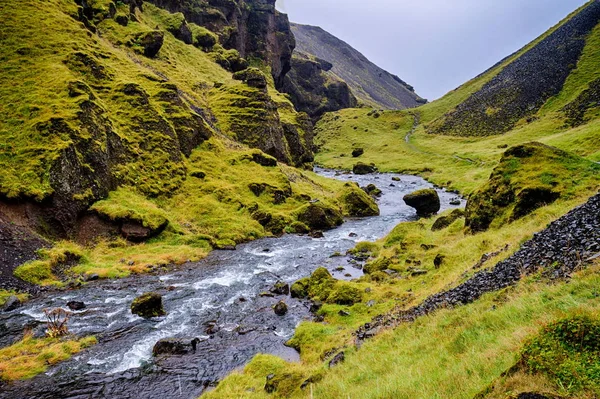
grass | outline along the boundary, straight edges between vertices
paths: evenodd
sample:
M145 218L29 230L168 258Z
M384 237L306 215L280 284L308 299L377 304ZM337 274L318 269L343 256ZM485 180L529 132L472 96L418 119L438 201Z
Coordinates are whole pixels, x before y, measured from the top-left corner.
M3 307L11 296L15 296L22 302L26 301L29 298L29 294L25 293L20 293L16 291L12 290L2 290L4 289L0 290L0 307Z
M0 349L0 379L7 382L30 379L37 375L45 372L49 367L66 360L85 349L93 345L97 342L95 337L87 337L79 339L35 338L26 334L22 340L10 346Z

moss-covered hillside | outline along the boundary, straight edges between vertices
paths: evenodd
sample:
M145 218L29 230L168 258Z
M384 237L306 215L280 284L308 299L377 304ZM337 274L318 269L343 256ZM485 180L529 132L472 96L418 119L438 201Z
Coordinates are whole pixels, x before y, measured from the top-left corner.
M313 166L312 126L306 114L297 113L288 98L276 90L276 81L286 72L285 59L292 57L283 44L293 47L293 37L286 42L282 37L289 34L286 16L276 12L273 4L241 0L213 7L200 1L194 9L156 2L95 0L82 2L72 0L26 1L14 4L3 2L0 6L3 21L0 31L1 52L0 117L0 210L6 219L48 238L76 241L80 248L66 241L32 265L20 270L18 276L35 283L57 282L56 270L62 262L79 264L79 269L60 277L64 280L92 273L108 278L146 270L148 265L178 263L204 256L212 248L232 247L241 242L287 231L308 231L312 227L297 221L311 200L320 200L323 207L343 213L346 188L301 169ZM236 49L237 38L251 33L257 41L254 48L245 47L246 60ZM227 19L217 12L219 7L233 7L236 14ZM203 25L202 12L219 18ZM258 28L247 24L258 19L264 22Z

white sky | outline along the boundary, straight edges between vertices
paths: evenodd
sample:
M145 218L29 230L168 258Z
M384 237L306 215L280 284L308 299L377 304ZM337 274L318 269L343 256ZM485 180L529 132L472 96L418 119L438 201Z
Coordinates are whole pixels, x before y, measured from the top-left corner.
M277 0L277 8L289 14L290 20L299 23L319 26L350 44L379 66L395 74L415 87L417 93L423 97L432 100L457 87L531 41L583 4L587 0L343 0Z

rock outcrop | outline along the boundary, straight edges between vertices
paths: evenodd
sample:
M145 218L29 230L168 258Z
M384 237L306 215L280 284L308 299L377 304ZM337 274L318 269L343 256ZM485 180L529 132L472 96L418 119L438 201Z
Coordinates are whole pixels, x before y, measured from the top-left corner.
M140 296L133 301L131 305L131 312L134 314L144 318L160 317L166 314L164 310L162 301L162 297L159 293L150 292L152 293L147 293Z
M314 123L325 113L347 108L357 107L358 103L347 83L336 77L333 73L329 73L333 67L331 63L300 52L295 52L291 64L291 70L285 77L282 91L289 94L297 110L308 114Z
M242 58L257 58L265 61L270 68L277 87L281 87L285 76L290 69L292 53L295 47L295 39L292 33L287 15L281 13L275 9L275 0L222 0L200 1L170 0L150 0L151 3L175 13L180 11L189 22L205 27L218 34L220 43L227 49L236 49Z

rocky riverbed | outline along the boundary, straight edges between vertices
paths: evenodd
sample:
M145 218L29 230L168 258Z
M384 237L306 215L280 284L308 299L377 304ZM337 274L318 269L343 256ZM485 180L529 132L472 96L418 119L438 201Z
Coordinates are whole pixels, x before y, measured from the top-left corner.
M216 251L200 262L187 264L175 271L157 276L138 276L120 280L93 282L76 291L46 293L17 310L0 315L0 345L5 346L20 338L25 326L32 327L37 334L44 334L43 309L63 307L70 301L86 303L85 309L74 311L69 325L71 332L81 336L95 335L99 342L96 346L53 368L33 380L0 387L0 398L134 398L138 399L170 397L194 398L235 369L244 365L257 353L275 354L292 361L298 359L298 353L283 344L293 335L297 323L311 318L310 303L296 300L284 294L266 294L279 281L290 283L311 273L320 266L325 266L337 279L349 279L361 276L362 272L349 257L330 257L336 253L344 254L359 241L371 241L384 237L397 223L416 219L416 211L404 204L403 195L432 186L419 177L388 174L354 175L319 169L320 174L346 181L356 181L363 187L373 184L383 192L378 200L381 216L348 220L341 227L324 233L322 238L291 235L261 240L241 245L234 251ZM135 297L150 290L162 294L166 316L147 320L130 314L129 306ZM174 338L186 344L184 354L151 356L155 343L164 338ZM464 206L464 200L457 205L449 205L457 195L439 189L442 210ZM284 316L276 315L272 307L282 300L287 304L288 310ZM195 350L186 346L195 340Z

